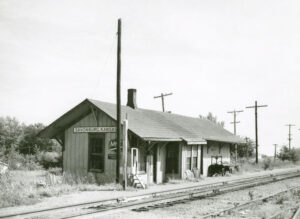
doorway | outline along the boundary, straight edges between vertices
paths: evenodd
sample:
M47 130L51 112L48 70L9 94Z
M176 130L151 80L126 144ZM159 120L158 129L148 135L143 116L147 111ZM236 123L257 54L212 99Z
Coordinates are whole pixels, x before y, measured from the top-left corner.
M178 174L179 172L179 146L178 142L171 142L166 145L166 174Z

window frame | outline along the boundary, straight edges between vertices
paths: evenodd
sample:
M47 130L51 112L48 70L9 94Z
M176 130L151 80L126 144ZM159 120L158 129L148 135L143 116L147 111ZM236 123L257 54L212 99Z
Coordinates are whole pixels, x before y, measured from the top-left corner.
M187 145L186 149L186 153L185 168L187 170L191 170L191 172L194 168L197 169L198 167L198 145ZM189 162L188 163L188 158L191 161Z
M88 172L104 173L105 169L105 134L101 133L88 133ZM98 138L102 139L103 143L103 152L101 153L92 153L91 150L91 138ZM96 156L101 157L103 161L103 165L102 169L99 169L91 168L91 160L92 156Z
M191 169L192 165L192 157L191 156L187 156L186 159L186 170L192 170L192 167Z

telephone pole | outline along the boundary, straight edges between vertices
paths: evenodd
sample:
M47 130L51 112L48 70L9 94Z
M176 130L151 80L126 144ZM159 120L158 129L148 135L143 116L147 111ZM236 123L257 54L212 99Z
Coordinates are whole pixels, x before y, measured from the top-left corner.
M277 152L277 144L274 144L274 151L275 149L274 154L274 162L276 160Z
M230 123L233 124L234 124L234 133L236 136L236 124L239 123L240 123L240 121L236 121L236 117L237 113L243 112L243 110L238 110L238 111L234 109L233 111L226 112L229 113L233 113L233 118L234 116L233 122Z
M292 141L291 134L291 127L296 125L292 124L287 124L286 126L290 127L289 128L288 140L289 142L289 150L291 150L291 139Z
M269 105L257 105L257 101L255 101L255 105L253 106L249 106L245 108L254 108L255 110L255 131L256 147L256 165L258 162L258 120L257 122L258 118L257 109L260 107L266 107Z
M117 141L116 160L116 183L120 183L120 157L121 137L121 19L118 19L118 30L117 34L118 38L117 53L117 134Z
M161 98L162 102L162 111L165 112L164 97L167 96L172 95L172 93L168 93L166 94L160 93L162 94L158 96L154 96L154 99L159 98Z

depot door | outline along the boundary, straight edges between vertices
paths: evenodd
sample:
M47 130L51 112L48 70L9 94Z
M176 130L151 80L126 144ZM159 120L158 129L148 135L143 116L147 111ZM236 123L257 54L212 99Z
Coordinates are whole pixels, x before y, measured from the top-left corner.
M171 142L173 143L168 143L166 146L166 174L178 174L179 166L179 144L177 143Z

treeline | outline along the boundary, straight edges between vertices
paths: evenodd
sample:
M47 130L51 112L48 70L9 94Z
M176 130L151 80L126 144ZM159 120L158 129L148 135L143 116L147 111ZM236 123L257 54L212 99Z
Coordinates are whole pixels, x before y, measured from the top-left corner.
M40 123L25 125L24 123L20 123L16 118L6 117L0 117L0 161L9 164L10 169L34 169L54 167L61 165L61 146L54 140L39 137L38 134L45 126Z
M276 152L276 158L282 161L290 161L294 163L295 163L300 160L300 148L293 148L289 149L286 145L282 145L279 151ZM247 160L254 158L255 154L255 143L252 139L245 137L246 144L239 145L237 148L238 158L243 158ZM234 153L235 150L234 145L233 145L231 149L231 152ZM263 156L263 158L269 157L267 156ZM232 157L235 155L233 153L233 156Z
M286 160L294 162L294 163L300 160L300 148L292 148L290 149L286 146L282 146L280 150L279 154L275 155L281 160L284 161Z

